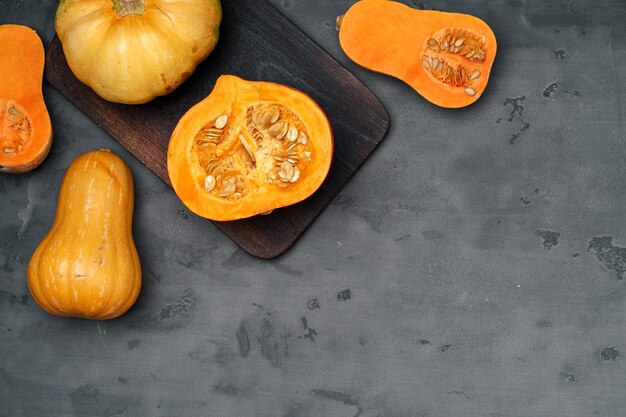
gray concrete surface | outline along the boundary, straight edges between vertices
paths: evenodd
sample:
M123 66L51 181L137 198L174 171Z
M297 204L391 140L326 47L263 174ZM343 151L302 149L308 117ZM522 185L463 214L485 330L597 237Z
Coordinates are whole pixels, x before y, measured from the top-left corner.
M626 3L620 0L476 1L411 2L413 6L471 13L484 18L494 28L500 48L489 89L476 105L458 112L433 107L399 81L355 67L338 48L334 17L349 8L350 0L272 0L277 7L359 77L380 97L392 117L392 128L385 142L335 201L291 251L275 261L261 261L246 255L211 225L187 212L172 191L52 88L44 88L56 133L51 155L41 168L30 174L0 178L0 416L344 417L581 417L626 415L626 223L623 216L626 205ZM52 222L57 192L64 170L78 154L98 147L110 147L130 164L136 180L135 235L145 274L143 291L137 305L121 319L101 323L48 316L30 299L24 278L28 258ZM56 0L0 0L0 21L32 25L48 43L54 34L53 18Z

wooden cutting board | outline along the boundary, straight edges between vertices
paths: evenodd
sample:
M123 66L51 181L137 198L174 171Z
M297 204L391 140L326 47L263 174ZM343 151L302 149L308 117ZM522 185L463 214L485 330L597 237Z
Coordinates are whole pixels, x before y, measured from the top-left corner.
M261 258L273 258L283 253L293 244L339 192L382 140L389 127L389 118L382 104L366 87L293 24L273 6L265 0L222 0L224 15L219 44L209 58L197 68L193 76L173 93L144 105L134 106L115 104L104 101L75 78L68 67L58 38L54 39L47 54L46 80L111 135L165 182L169 184L166 163L166 153L170 136L181 116L191 107L210 93L218 77L223 74L234 74L246 79L272 81L291 86L306 92L324 108L331 122L335 136L335 152L331 170L324 184L313 196L300 204L274 211L270 216L260 216L233 222L215 222L216 226L248 253Z

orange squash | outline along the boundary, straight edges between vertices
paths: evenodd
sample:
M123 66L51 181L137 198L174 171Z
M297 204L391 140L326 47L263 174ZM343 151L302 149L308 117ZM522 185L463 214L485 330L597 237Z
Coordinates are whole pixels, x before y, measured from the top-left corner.
M219 221L227 221L245 218L297 203L312 195L324 181L330 168L333 152L333 136L330 124L325 114L315 101L300 91L276 83L247 81L234 76L225 75L219 78L211 94L188 111L181 119L171 137L167 156L169 177L176 194L190 210L200 216Z
M0 27L0 172L21 173L32 170L41 164L48 154L52 143L52 129L49 115L42 95L42 82L44 63L44 48L40 39L32 29L24 26L7 24Z
M458 108L472 104L482 95L488 83L497 48L495 35L487 24L480 19L470 15L433 11L417 10L400 3L384 0L362 0L353 5L344 16L339 17L337 23L341 47L349 58L365 68L399 78L408 84L427 100L441 107Z
M28 287L35 301L45 310L53 315L78 317L92 319L111 319L123 314L133 305L139 295L141 284L141 269L132 234L132 223L134 199L132 174L126 164L109 150L100 150L87 153L77 158L67 170L59 194L56 214L53 225L30 259L27 270Z
M104 99L113 102L128 104L143 104L159 96L169 94L191 76L197 65L211 53L218 42L222 13L220 0L61 0L56 13L55 28L69 66L75 76Z

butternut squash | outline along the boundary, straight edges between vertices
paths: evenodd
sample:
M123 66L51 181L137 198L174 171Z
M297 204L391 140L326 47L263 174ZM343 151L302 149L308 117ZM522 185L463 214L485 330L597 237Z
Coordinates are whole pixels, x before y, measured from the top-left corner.
M52 128L50 118L42 95L42 81L44 65L44 46L35 31L25 26L7 24L0 27L0 172L15 173L23 173L34 169L41 164L48 155L52 142Z
M349 58L365 68L399 78L408 84L427 100L440 107L455 108L467 106L475 102L483 93L488 83L497 48L496 38L490 27L479 18L464 14L425 10L417 10L397 2L385 0L363 0L354 4L345 15L338 18L337 23L341 47Z
M104 320L117 317L124 313L133 305L139 294L141 286L141 267L132 234L132 223L134 199L132 174L126 164L109 150L100 150L87 153L77 158L67 170L59 194L56 214L53 225L30 259L27 270L28 287L35 301L45 310L54 315Z

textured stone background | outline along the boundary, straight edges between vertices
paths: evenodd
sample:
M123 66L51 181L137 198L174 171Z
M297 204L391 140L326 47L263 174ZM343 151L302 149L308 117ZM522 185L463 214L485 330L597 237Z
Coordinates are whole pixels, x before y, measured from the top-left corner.
M502 1L498 0L411 2L411 6L472 13L483 18L494 28L500 47L490 87L476 105L455 112L433 107L399 81L360 69L348 61L339 49L333 21L353 0L272 0L277 7L359 77L382 99L393 121L387 139L335 201L291 251L275 261L260 261L245 254L213 227L187 212L172 191L52 88L43 87L56 132L52 153L40 170L21 176L0 175L0 416L357 417L531 417L626 416L626 281L626 192L626 2L619 0ZM136 179L135 235L145 274L143 291L137 305L121 319L101 323L51 317L36 306L28 294L25 279L26 261L52 222L58 189L64 170L77 155L99 147L110 147L130 164ZM34 26L47 44L53 38L56 0L0 0L0 21Z

